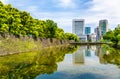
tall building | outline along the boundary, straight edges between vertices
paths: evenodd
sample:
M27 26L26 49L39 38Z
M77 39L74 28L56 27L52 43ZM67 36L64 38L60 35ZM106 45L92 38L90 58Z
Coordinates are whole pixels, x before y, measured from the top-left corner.
M83 19L73 19L72 24L72 32L78 36L80 40L85 41L87 40L87 36L85 34L85 26L84 28L85 20Z
M100 38L102 38L102 37L108 30L108 20L100 20L99 23L100 34Z
M84 33L84 23L85 23L84 19L73 19L72 26L73 26L72 29L73 33L74 33L79 36L79 35L83 35Z
M91 27L85 27L85 34L88 35L91 33Z

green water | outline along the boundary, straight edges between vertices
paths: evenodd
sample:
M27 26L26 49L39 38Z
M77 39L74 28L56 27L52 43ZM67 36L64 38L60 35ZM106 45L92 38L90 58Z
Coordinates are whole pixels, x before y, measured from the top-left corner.
M115 49L105 45L101 45L103 46L69 46L55 47L49 48L34 52L23 53L5 56L1 56L0 59L0 79L120 79L120 50Z

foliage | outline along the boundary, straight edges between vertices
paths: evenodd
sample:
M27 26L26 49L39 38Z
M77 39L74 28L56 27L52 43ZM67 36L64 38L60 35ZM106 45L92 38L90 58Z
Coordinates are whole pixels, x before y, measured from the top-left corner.
M118 66L120 69L120 50L113 48L109 48L108 52L110 53L104 55L103 58L108 62L106 63L114 64Z
M103 37L104 40L108 40L113 42L115 47L116 46L117 46L120 40L120 27L119 24L117 28L114 28L116 29L112 31L108 31Z
M6 5L4 5L1 1L0 4L0 33L6 33L13 34L20 37L21 36L31 36L35 38L39 38L37 37L44 38L52 38L65 39L65 37L70 40L73 40L77 41L77 37L73 34L72 33L69 37L67 36L66 35L63 30L64 29L58 28L57 23L56 24L53 20L49 20L49 19L45 21L41 20L35 19L29 15L31 14L24 11L20 11L17 9L12 7L10 4ZM71 36L73 37L70 37Z
M78 39L77 35L69 33L65 33L66 39L71 40L75 40L76 42L79 41L79 37Z

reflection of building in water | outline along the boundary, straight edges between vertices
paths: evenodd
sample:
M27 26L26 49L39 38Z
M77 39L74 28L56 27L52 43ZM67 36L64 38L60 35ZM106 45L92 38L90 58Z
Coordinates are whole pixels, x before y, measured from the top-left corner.
M74 64L84 64L85 58L84 60L84 55L86 47L87 46L80 46L80 48L74 53L73 54L73 60Z
M91 55L90 46L87 46L87 49L85 51L85 56L90 57Z
M107 64L107 62L103 57L106 53L107 51L106 50L101 47L103 46L97 46L96 49L95 53L97 57L98 56L101 64Z
M85 50L85 55L86 57L90 57L91 55L91 54L90 50Z
M94 44L92 47L91 45L91 50L94 51L96 50L96 46Z

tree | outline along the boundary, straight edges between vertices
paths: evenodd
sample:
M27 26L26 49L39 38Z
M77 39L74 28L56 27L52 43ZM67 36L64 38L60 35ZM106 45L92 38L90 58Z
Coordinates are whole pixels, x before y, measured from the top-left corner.
M56 31L57 27L57 25L54 21L50 20L46 20L46 25L48 34L48 38L54 38L55 36Z
M59 39L65 39L65 34L63 29L59 28L56 29L55 37Z
M108 40L113 42L115 47L118 46L118 42L120 41L120 27L119 24L117 28L114 28L116 29L112 31L108 31L103 37L104 40Z
M3 33L7 33L19 36L31 36L37 38L56 38L61 40L62 39L73 40L78 41L78 37L75 35L71 33L64 33L64 30L60 28L58 28L57 23L56 24L53 20L49 20L49 19L45 21L43 20L34 19L32 16L29 15L31 14L25 11L21 11L17 9L12 7L13 6L9 4L5 5L0 1L0 32Z
M70 33L65 33L66 39L71 40L73 40L77 42L78 40L79 42L79 37L78 39L77 35Z

